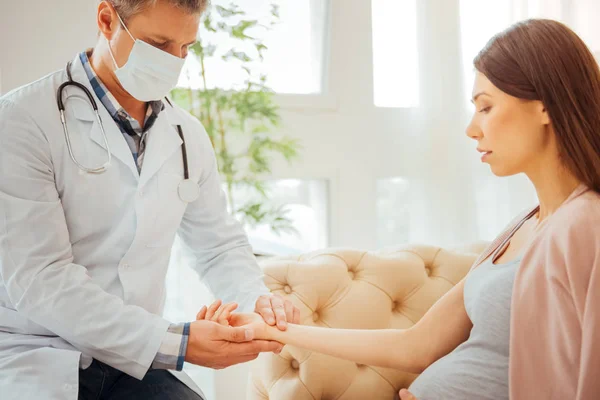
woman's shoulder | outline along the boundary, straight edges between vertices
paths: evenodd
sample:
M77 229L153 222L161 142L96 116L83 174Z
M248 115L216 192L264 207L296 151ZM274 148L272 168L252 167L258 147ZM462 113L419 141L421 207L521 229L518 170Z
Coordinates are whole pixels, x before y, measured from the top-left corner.
M549 228L553 231L578 235L584 233L600 233L598 228L600 221L600 194L592 190L587 190L568 201L560 207L552 218Z
M600 260L600 211L600 195L594 191L588 190L567 202L560 207L550 219L546 228L541 235L538 250L542 250L538 255L549 261L557 261L549 264L556 266L563 265L569 270L574 269L577 274L587 274L594 268L594 264Z

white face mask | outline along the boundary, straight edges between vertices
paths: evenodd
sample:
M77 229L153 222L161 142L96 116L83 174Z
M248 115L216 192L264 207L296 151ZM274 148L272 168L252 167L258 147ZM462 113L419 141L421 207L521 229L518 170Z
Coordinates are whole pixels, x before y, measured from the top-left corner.
M175 87L186 59L176 57L149 44L133 37L119 15L117 15L122 25L130 36L134 41L134 45L127 61L122 67L118 66L109 43L109 51L116 68L115 74L123 88L132 96L138 100L145 102L158 100L168 95L171 90Z

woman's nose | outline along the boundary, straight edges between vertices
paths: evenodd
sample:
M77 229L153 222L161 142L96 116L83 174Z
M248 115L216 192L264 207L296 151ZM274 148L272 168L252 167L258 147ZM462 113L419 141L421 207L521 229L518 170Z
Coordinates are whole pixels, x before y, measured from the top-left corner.
M476 140L482 137L483 135L480 128L476 123L474 117L470 122L465 131L466 135L470 138Z

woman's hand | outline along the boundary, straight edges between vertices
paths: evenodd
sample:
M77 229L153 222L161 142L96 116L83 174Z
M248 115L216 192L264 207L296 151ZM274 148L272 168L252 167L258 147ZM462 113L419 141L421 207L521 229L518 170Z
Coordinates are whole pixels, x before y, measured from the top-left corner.
M274 331L278 331L278 327L268 325L262 316L256 313L235 313L231 315L229 322L232 327L250 327L254 332L256 339L267 340L274 340Z
M277 327L281 331L286 331L288 324L300 324L300 310L289 300L275 294L269 294L267 295L262 295L257 299L254 312L262 316L268 325Z

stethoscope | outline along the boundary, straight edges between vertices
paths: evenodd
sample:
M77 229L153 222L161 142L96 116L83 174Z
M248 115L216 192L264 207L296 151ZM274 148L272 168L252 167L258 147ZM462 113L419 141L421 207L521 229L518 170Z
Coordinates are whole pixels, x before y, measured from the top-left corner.
M57 103L61 121L69 153L72 160L82 171L93 174L97 174L104 173L110 165L111 161L111 154L107 136L100 117L97 104L94 98L88 88L72 79L71 70L71 61L66 65L66 72L69 80L60 85L57 91ZM106 147L107 159L105 163L99 167L91 168L86 167L77 161L72 148L65 115L65 107L63 101L63 90L69 86L73 86L82 90L86 95L95 113L103 138L104 143ZM199 198L200 192L198 184L189 178L189 174L187 152L185 141L181 125L177 125L177 130L182 142L182 154L184 178L178 186L178 194L181 200L185 202L192 202ZM169 99L165 98L168 104L173 107Z

